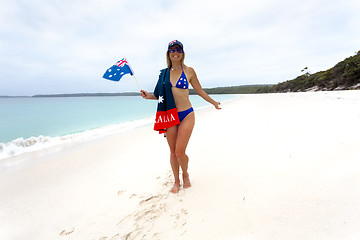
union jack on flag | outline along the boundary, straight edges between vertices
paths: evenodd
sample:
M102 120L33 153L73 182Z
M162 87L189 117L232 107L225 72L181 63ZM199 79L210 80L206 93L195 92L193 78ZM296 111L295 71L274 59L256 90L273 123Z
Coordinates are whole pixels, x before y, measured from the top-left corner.
M128 74L132 75L134 74L133 71L125 58L123 58L108 69L106 71L103 76L103 78L114 81L119 81L123 75Z

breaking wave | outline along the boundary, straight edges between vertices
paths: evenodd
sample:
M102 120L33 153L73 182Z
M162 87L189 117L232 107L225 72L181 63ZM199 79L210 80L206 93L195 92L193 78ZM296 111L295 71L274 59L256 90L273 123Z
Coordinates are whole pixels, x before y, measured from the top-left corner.
M145 119L139 120L117 124L110 125L90 130L87 130L82 132L74 133L58 137L41 136L35 137L31 137L26 139L22 138L18 138L9 142L5 143L0 143L0 160L19 155L23 153L31 152L48 148L56 146L68 146L68 144L85 142L101 137L103 137L118 133L129 131L133 129L153 122L153 118L149 118Z

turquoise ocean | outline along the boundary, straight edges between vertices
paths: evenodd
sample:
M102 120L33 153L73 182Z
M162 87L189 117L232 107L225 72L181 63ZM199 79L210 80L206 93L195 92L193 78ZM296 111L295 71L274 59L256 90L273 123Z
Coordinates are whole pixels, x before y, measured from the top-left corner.
M6 158L24 152L40 149L46 147L71 141L75 139L86 139L98 136L103 136L110 133L128 130L141 125L153 123L157 105L157 101L151 100L145 100L138 96L119 96L117 97L53 97L35 98L31 97L19 98L0 98L0 159ZM193 95L189 97L195 110L200 109L211 105L198 96ZM221 102L230 100L236 98L238 95L212 95L214 99Z

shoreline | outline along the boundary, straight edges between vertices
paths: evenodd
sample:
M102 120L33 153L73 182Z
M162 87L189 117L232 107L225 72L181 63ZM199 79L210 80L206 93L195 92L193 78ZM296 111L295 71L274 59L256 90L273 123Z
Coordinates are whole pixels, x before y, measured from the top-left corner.
M34 157L37 162L0 176L0 231L6 239L59 239L63 240L110 239L114 240L129 239L288 239L357 239L360 235L357 227L360 223L357 207L360 197L360 169L358 145L360 110L360 91L344 92L302 93L251 95L242 95L235 100L223 104L221 111L210 108L196 112L196 123L187 151L190 160L189 170L192 187L175 194L169 193L173 181L169 160L169 152L166 139L147 126L120 134L115 134L83 144L78 144L64 150Z
M0 168L1 166L1 161L6 159L26 153L40 150L45 149L57 147L58 149L62 145L66 146L74 142L74 144L85 142L91 139L95 139L99 137L103 137L115 133L120 133L128 131L150 124L152 124L155 116L154 113L153 116L132 120L124 121L119 123L111 124L106 125L85 130L70 133L59 136L45 136L41 135L37 136L33 136L26 138L22 138L22 137L14 139L8 142L0 142ZM199 107L199 101L194 99L195 103L195 110L198 111L212 106L206 105L202 102ZM225 102L233 100L237 98L237 95L232 95L232 98L224 100ZM155 114L156 108L155 107L154 112Z
M54 137L45 136L31 137L25 139L23 138L18 138L6 143L0 143L2 148L2 154L0 154L0 167L1 165L1 161L9 160L9 158L19 156L23 154L28 153L45 150L52 148L59 148L66 147L72 144L79 144L95 140L99 138L106 137L110 135L116 134L120 134L124 132L132 131L134 129L141 128L151 124L153 120L152 117L138 120L129 121L117 124L112 124L92 129L77 132ZM12 153L11 151L16 151Z

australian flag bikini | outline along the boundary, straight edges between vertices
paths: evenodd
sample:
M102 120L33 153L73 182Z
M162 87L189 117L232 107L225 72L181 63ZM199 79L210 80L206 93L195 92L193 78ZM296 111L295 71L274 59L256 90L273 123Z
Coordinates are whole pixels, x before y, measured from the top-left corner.
M193 111L193 108L184 111L178 112L176 106L173 95L172 90L172 85L170 81L170 74L169 67L160 71L159 79L155 88L154 93L155 96L158 100L158 105L157 110L154 127L154 130L159 131L160 134L165 133L167 128L178 125L187 115ZM176 84L176 88L188 89L188 81L183 70L182 74Z
M188 89L189 87L188 81L185 74L183 69L182 68L182 73L175 86L176 87L182 89ZM186 116L192 112L193 112L193 108L192 107L188 109L187 110L178 112L179 119L180 123ZM170 81L171 86L173 87L171 83Z

